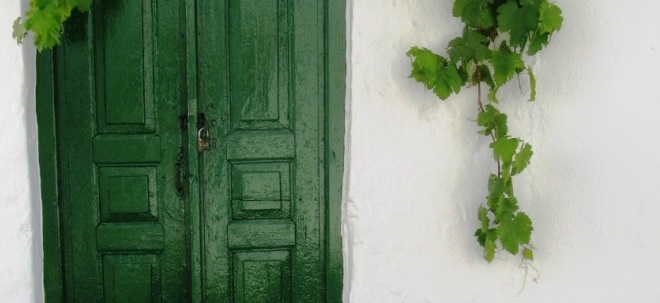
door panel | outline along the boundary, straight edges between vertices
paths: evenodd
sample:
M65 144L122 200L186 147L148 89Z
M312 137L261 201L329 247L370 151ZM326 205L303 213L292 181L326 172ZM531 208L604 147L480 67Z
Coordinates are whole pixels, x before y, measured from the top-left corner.
M339 302L339 292L328 293L326 210L328 144L326 140L326 116L324 1L264 0L224 0L204 1L180 0L96 0L90 13L76 14L67 22L63 44L55 52L56 117L58 168L58 203L61 208L63 281L65 302L287 302ZM210 134L211 149L196 154L188 144L198 133L195 118Z
M323 121L324 103L323 86L323 28L318 16L322 14L322 6L314 1L297 2L289 0L247 1L230 0L225 3L215 1L199 2L199 93L200 109L212 123L209 128L215 143L211 150L201 154L201 195L204 217L203 238L204 296L210 302L322 302L325 295L323 268L324 252Z
M180 3L176 1L95 1L92 13L75 15L67 25L63 47L57 51L58 89L58 147L61 158L64 236L64 268L68 302L185 302L188 294L186 241L185 204L176 194L174 176L175 164L181 145L181 137L177 122L181 109L182 92L185 82L184 66L176 55L186 51L179 39L181 33L179 25L171 20L178 20Z

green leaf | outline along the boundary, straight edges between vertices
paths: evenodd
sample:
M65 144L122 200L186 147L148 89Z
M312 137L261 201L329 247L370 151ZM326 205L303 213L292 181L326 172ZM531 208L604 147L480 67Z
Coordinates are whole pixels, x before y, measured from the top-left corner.
M487 232L490 226L490 220L488 216L488 211L485 207L481 206L479 209L479 212L478 217L482 224L481 230L485 233L486 232Z
M428 89L432 89L435 83L439 69L445 63L445 59L429 50L425 48L412 47L406 54L409 57L413 59L412 64L413 68L411 72L410 77L415 79L418 82L425 84Z
M493 173L489 177L488 185L489 197L492 198L498 197L504 193L508 193L507 186L506 182Z
M495 251L497 246L496 245L497 235L495 231L491 229L487 235L486 238L484 248L484 258L489 262L491 262L494 258Z
M524 170L529 164L533 153L531 144L525 143L520 150L515 156L512 167L512 175L518 174Z
M528 72L530 84L530 97L529 101L535 101L536 97L536 79L532 69L531 66L528 66L527 70Z
M27 30L20 17L19 17L14 21L13 26L12 38L16 40L19 45L20 45L27 34Z
M477 120L477 124L486 128L480 132L486 135L490 135L493 130L495 131L495 137L497 138L506 136L508 131L507 120L507 115L502 113L490 104L488 104L484 107L484 111L479 113Z
M509 32L510 36L510 41L512 46L524 46L530 33L537 30L540 15L538 6L526 4L521 7L518 4L516 0L509 0L508 2L502 5L497 10L498 14L498 28L503 32Z
M65 7L59 7L55 1L42 8L33 5L30 10L26 13L27 17L25 24L26 29L33 31L35 34L35 44L38 50L40 51L46 48L51 48L56 45L59 44L62 26L65 19L69 17L70 11Z
M496 161L501 161L504 163L510 162L516 152L519 143L519 139L516 138L512 138L505 136L499 138L494 142L489 145L493 150L494 157Z
M475 233L478 242L484 249L484 257L489 263L493 260L496 248L497 248L496 242L498 237L496 229L490 229L486 231L483 231L479 228Z
M446 81L455 93L459 93L462 86L464 85L465 81L461 74L459 72L457 68L454 64L447 64L445 71Z
M452 63L462 62L464 64L470 61L482 61L486 59L490 56L490 50L488 47L488 38L480 33L465 27L462 37L455 38L449 42L448 54Z
M496 86L491 75L490 69L485 65L479 65L475 70L474 74L472 76L471 83L475 85L480 82L484 82L485 83L491 88L495 88Z
M500 114L496 116L493 122L494 122L495 128L495 137L498 138L504 137L507 135L508 131L507 119L508 119L506 114L500 113Z
M523 254L523 259L530 260L528 261L532 261L534 260L533 251L531 249L525 248L523 250L522 256Z
M78 9L79 11L84 13L84 12L88 11L91 6L92 2L92 0L68 0L68 1L71 5L72 6Z
M446 59L425 48L412 47L406 54L413 59L412 64L413 68L410 77L425 85L427 89L431 89L440 99L444 100L448 98L452 92L458 93L466 81L465 72L457 68L454 64L448 63Z
M549 34L545 33L546 34L542 34L537 32L533 35L532 40L531 39L527 52L529 56L534 55L537 53L544 47L549 43Z
M529 244L531 238L531 234L533 230L532 222L528 215L523 212L519 212L514 219L513 224L518 234L519 239L521 244Z
M477 28L487 28L493 26L494 20L490 10L489 2L490 4L494 0L456 0L454 3L452 12L455 17L460 17L463 22L470 27Z
M496 213L496 219L498 219L502 217L503 216L508 215L512 216L519 208L517 200L515 197L506 197L502 196L497 206Z
M551 33L557 31L561 28L563 22L562 11L559 7L546 1L544 1L540 6L540 18L539 31L542 33Z
M497 234L499 238L503 248L510 252L512 254L517 254L520 244L518 235L513 224L513 216L509 215L505 215L499 220L499 224L496 228Z
M511 79L514 75L517 69L524 69L524 63L522 57L519 53L512 52L505 48L500 50L492 52L492 56L490 61L493 66L494 70L494 79L497 86L501 86Z
M497 228L497 232L501 243L504 249L514 255L518 253L520 244L528 244L530 240L532 229L533 231L532 223L528 216L524 212L519 212L515 217L500 221L500 225Z
M433 88L433 92L442 100L446 100L451 94L452 90L449 84L446 82L438 78L438 82L437 80Z
M478 114L477 123L480 126L486 127L487 131L490 132L488 129L493 129L494 127L494 120L496 116L500 114L499 110L498 110L493 106L489 104L488 104L484 107L484 111L483 111Z
M497 93L499 89L499 87L490 87L489 92L487 96L488 100L494 103L499 103L499 101L497 98Z

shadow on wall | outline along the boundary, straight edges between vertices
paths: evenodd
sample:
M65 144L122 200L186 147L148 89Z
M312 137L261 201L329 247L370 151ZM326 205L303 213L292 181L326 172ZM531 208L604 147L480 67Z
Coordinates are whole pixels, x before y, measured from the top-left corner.
M30 188L31 217L31 232L33 236L31 246L33 265L32 267L33 287L34 292L33 297L36 302L44 302L43 287L43 266L42 227L40 183L36 110L36 50L32 38L26 39L21 47L23 54L24 74L23 99L25 103L25 119L28 167L29 184ZM23 16L29 8L29 1L21 1L21 13Z

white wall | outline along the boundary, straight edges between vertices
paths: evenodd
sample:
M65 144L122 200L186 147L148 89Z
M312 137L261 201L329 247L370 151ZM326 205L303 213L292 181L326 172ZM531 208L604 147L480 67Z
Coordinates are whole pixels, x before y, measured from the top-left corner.
M514 181L522 209L532 216L535 228L532 241L536 248L534 265L538 271L519 269L520 258L501 253L491 264L486 263L472 233L478 228L477 207L485 201L487 175L495 169L486 138L477 135L475 88L443 102L409 78L410 64L404 53L413 45L425 46L443 54L448 41L461 33L461 23L451 15L452 0L349 0L349 73L347 159L343 233L345 244L345 302L660 302L660 221L656 218L660 212L660 21L660 1L642 0L629 3L612 0L555 0L564 12L564 25L546 50L531 59L538 81L537 102L528 103L527 79L521 79L522 93L515 84L500 92L501 107L509 114L510 132L533 144L535 152L530 168ZM518 295L526 280L524 291Z
M39 178L38 170L34 89L35 81L35 53L30 41L23 47L17 46L11 35L13 22L21 13L21 2L14 0L0 0L0 171L0 302L43 302L42 279L41 224Z
M660 2L637 0L633 5L614 0L556 0L564 11L564 29L555 36L549 48L533 58L539 92L536 103L526 103L527 89L522 78L523 93L516 86L501 91L502 108L510 113L511 131L534 145L535 155L528 170L515 180L522 207L534 218L535 266L541 274L536 284L531 280L540 274L530 269L524 291L517 295L526 278L518 258L505 255L488 265L472 235L477 226L476 209L484 200L487 174L494 169L486 140L476 134L474 88L441 103L423 87L406 77L411 67L404 53L413 44L443 52L447 42L460 33L460 23L451 16L451 0L348 0L349 88L345 203L344 208L345 302L660 302ZM16 0L0 0L0 295L3 302L42 302L41 234L35 112L34 108L34 49L16 46L11 39L11 24L21 10Z

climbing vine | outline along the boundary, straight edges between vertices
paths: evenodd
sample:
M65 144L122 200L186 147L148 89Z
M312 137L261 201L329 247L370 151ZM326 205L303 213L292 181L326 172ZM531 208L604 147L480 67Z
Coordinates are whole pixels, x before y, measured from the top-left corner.
M476 123L483 128L479 133L493 140L490 144L497 167L496 173L491 173L488 179L488 193L485 204L478 209L478 216L481 226L475 233L478 243L483 247L485 259L489 262L493 260L496 250L500 247L516 256L520 251L524 260L534 260L530 240L533 229L531 218L519 209L518 200L514 194L512 177L519 174L529 165L533 152L530 144L508 134L507 115L496 108L498 102L497 91L517 75L527 74L530 84L530 102L536 98L536 80L530 66L525 66L524 55L534 55L547 46L553 33L561 28L563 20L561 8L545 0L455 0L453 4L453 15L461 19L465 25L461 36L448 42L446 58L425 48L413 47L406 54L412 61L412 71L410 77L421 83L443 100L453 94L457 94L465 87L476 87L478 93L476 102L479 112ZM490 88L484 101L482 89L486 85Z
M85 12L90 8L93 0L30 0L30 7L26 14L25 18L18 17L13 24L13 37L20 45L30 30L34 33L34 41L35 45L39 51L51 48L60 43L61 35L64 21L69 17L74 9Z

